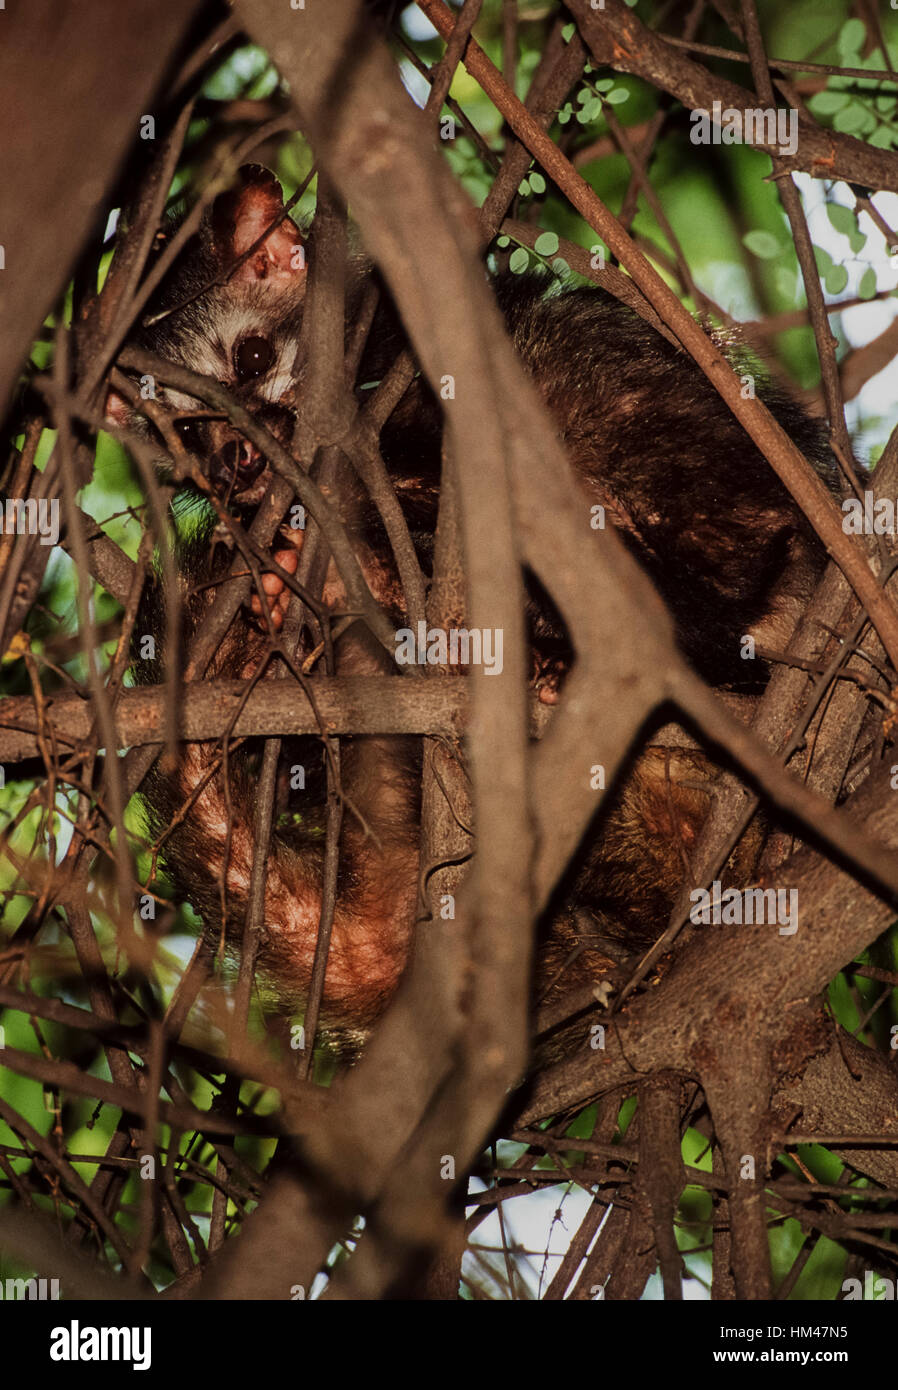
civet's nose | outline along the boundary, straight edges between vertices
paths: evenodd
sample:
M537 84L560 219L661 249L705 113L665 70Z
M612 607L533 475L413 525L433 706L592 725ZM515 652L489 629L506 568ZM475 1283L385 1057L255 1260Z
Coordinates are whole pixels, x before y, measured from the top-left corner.
M232 437L211 455L209 462L209 480L215 489L225 492L232 489L239 492L251 485L263 470L265 463L264 458L250 442L240 437Z

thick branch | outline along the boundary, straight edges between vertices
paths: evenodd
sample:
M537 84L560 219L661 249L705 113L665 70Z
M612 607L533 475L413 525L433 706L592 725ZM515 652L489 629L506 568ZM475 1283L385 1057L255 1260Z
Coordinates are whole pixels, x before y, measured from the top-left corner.
M402 680L379 677L316 677L313 683L316 704L329 734L427 734L457 738L463 731L469 707L470 682L460 675L434 681L412 677ZM179 696L180 736L189 742L222 737L226 731L235 737L280 734L291 736L320 733L320 727L308 699L294 681L257 683L232 728L230 722L247 688L241 681L202 681L186 685ZM121 691L114 713L117 746L122 748L162 742L165 688L160 686ZM7 698L0 707L0 762L11 763L38 755L38 719L33 699L29 696ZM92 734L93 707L77 694L66 694L48 698L43 710L46 731L62 749L76 748ZM545 720L540 707L533 709L534 732Z

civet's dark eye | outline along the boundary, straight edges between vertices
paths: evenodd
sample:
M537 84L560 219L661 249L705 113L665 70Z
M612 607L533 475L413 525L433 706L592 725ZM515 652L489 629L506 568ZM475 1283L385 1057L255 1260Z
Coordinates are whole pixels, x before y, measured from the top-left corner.
M187 417L176 420L176 428L184 444L188 450L195 452L199 449L201 441L198 421Z
M257 336L244 339L234 349L234 363L237 376L240 381L246 381L264 374L270 367L274 359L274 351L270 342L262 337Z

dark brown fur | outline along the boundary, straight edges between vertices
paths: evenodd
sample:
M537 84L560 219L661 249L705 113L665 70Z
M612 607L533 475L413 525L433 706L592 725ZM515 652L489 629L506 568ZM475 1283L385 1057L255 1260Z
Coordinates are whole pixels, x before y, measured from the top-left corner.
M584 492L584 509L599 503L656 584L674 617L681 648L693 667L719 689L757 696L767 679L763 662L742 659L745 635L778 647L822 566L822 555L802 516L768 465L694 364L630 310L598 289L549 294L544 280L505 275L495 287L515 348L546 400ZM651 748L639 758L572 867L547 919L547 943L539 968L540 984L601 975L616 949L639 950L663 930L709 807L715 769L697 752ZM337 1035L360 1037L386 1005L401 974L411 940L417 882L418 750L414 740L358 739L344 741L344 786L372 833L366 840L356 816L344 817L339 900L325 989L325 1020ZM287 1001L302 1004L316 936L323 856L324 782L320 750L309 740L288 749L288 760L307 767L307 786L282 809L269 856L263 972ZM383 431L381 446L425 570L429 570L439 487L441 413L429 390L418 381ZM166 860L176 888L214 929L221 916L216 874L223 866L227 810L218 773L166 847ZM284 271L278 284L260 262L258 279L232 288L241 333L265 334L295 348L302 311L302 287ZM248 174L241 194L215 213L161 302L176 303L209 278L220 257L237 248L244 201L278 202L271 186ZM240 931L252 853L253 771L259 750L250 748L231 760L231 801L234 818L226 896L228 929ZM212 323L228 322L228 285L161 323L143 337L148 346L196 365ZM185 747L183 765L173 777L156 771L146 791L152 825L162 831L195 788L215 749L202 744ZM547 596L531 584L528 609L536 678L562 675L572 659L563 628ZM764 398L793 439L828 477L830 462L820 427L765 385ZM247 676L262 658L264 642L248 619L233 628L210 674ZM402 340L387 307L375 323L359 384L378 377ZM342 647L339 670L369 670L383 664L355 625ZM211 576L208 538L199 538L182 556L185 592ZM259 398L255 381L236 385L249 407L288 419L291 390L277 400ZM390 562L376 512L369 506L360 519L361 538L386 567ZM742 844L728 871L736 883L752 870L758 836ZM239 503L253 505L266 481L265 471L232 489ZM163 632L163 604L152 596L137 630ZM209 589L188 603L185 637L201 622ZM161 671L144 663L137 679L158 680Z

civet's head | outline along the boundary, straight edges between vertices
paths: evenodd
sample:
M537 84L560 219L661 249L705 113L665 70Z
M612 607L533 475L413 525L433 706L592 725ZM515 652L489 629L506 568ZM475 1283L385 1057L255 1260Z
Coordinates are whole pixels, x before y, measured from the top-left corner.
M215 198L200 227L147 310L148 325L139 330L136 343L226 386L238 401L284 443L289 445L293 418L297 346L306 276L304 237L284 209L283 193L274 174L258 165L241 167L235 187ZM199 458L203 472L216 492L239 505L259 502L271 477L264 456L229 423L196 399L155 382L155 397L173 414L176 428L190 451ZM133 412L113 393L106 410L112 420L133 419Z

